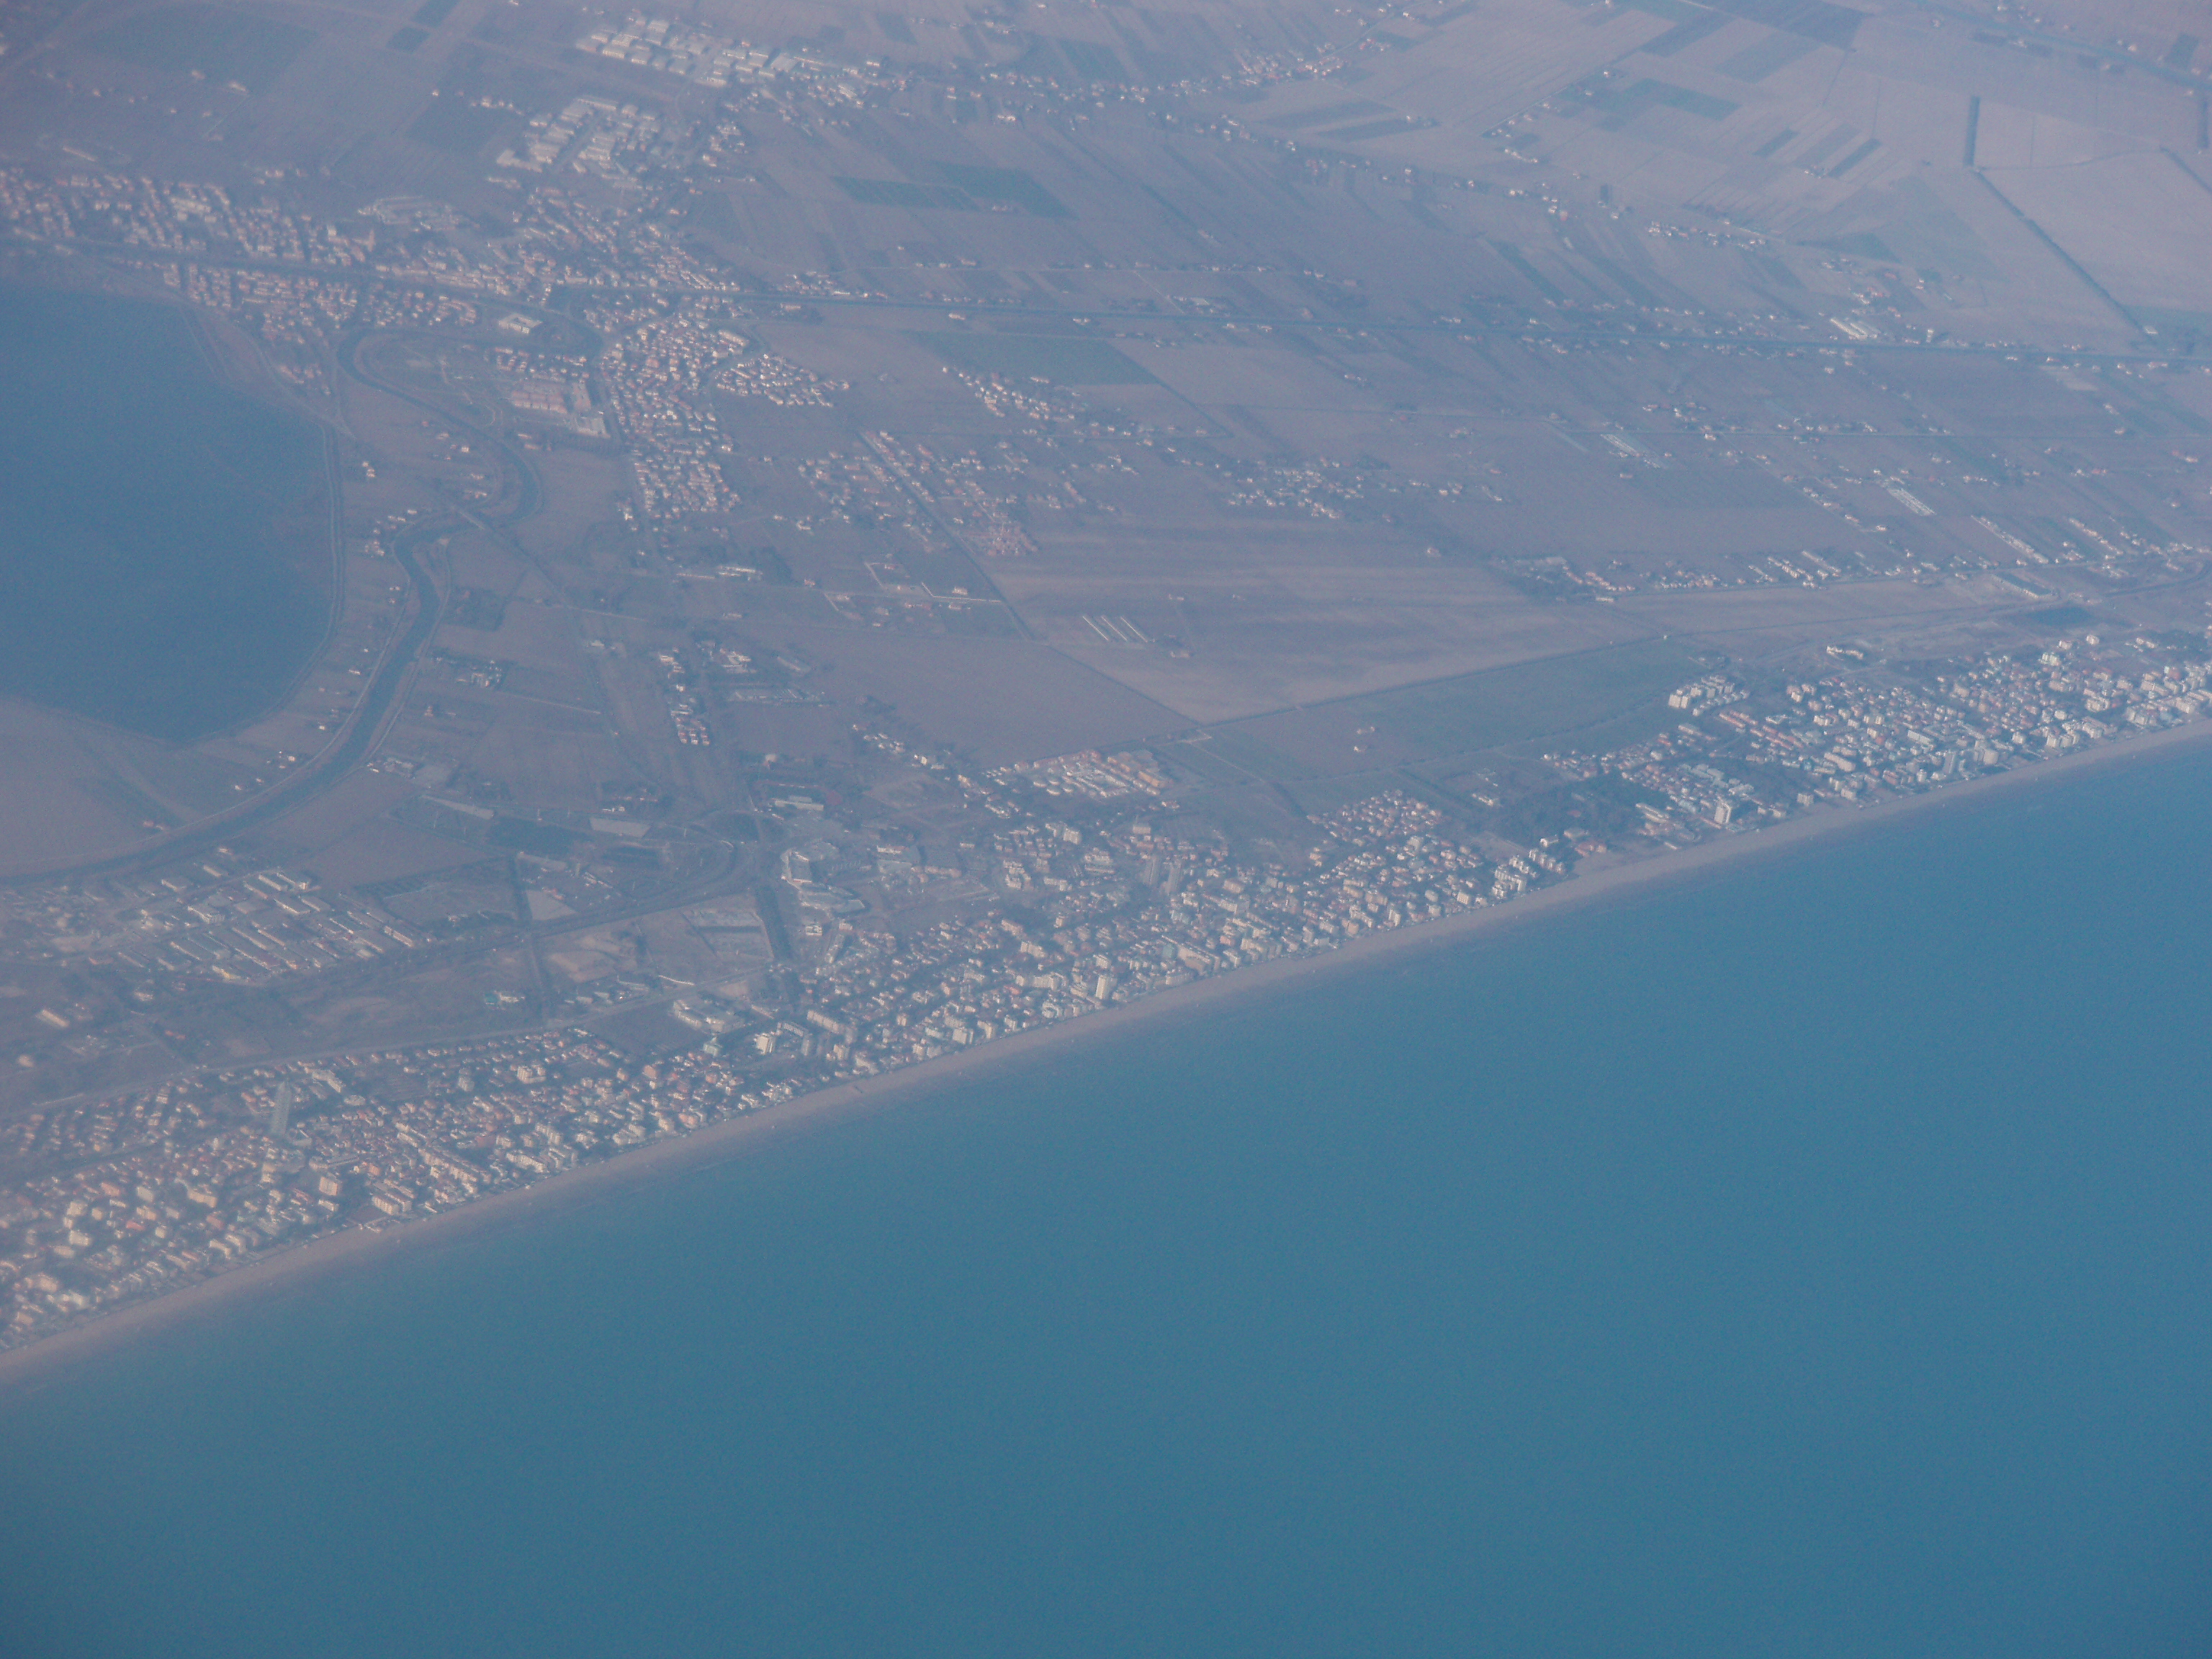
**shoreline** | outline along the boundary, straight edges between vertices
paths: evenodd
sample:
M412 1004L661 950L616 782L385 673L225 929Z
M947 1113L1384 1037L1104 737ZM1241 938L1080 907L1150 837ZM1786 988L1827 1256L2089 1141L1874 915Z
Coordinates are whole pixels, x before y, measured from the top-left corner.
M869 1078L848 1080L422 1218L334 1233L88 1321L0 1357L0 1396L44 1385L112 1347L258 1297L303 1292L317 1279L368 1271L406 1255L449 1248L479 1232L507 1229L592 1204L674 1173L713 1168L785 1138L950 1088L964 1078L1032 1065L1077 1042L1098 1040L1145 1024L1194 1017L1202 1010L1391 958L1447 948L1626 894L1652 891L1741 862L1780 857L1948 807L1957 811L2043 781L2076 780L2118 765L2177 756L2212 744L2212 720L2196 720L1929 792L1858 808L1831 808L1746 834L1727 835L1543 887L1511 902L1419 924L1371 932L1334 948L1233 969L1126 1005L1044 1026Z

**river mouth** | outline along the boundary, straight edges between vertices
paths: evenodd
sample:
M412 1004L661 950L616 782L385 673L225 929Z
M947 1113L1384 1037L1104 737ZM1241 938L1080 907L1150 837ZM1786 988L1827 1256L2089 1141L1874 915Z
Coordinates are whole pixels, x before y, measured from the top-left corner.
M86 293L0 283L0 694L167 742L189 743L258 718L281 702L326 634L334 580L331 489L323 434L315 425L220 382L199 347L188 317L173 307Z

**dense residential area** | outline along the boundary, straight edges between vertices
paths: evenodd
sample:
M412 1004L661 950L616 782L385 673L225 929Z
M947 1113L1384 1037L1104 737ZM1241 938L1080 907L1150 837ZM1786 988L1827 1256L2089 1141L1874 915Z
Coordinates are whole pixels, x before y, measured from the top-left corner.
M2201 346L2203 76L2181 41L2081 44L2041 116L1982 92L2050 57L2035 41L1836 7L1231 8L1212 18L1095 5L758 16L427 0L405 20L248 18L249 7L40 8L0 21L0 75L36 95L0 164L0 253L12 276L199 367L203 417L248 408L297 453L247 594L297 581L299 648L218 719L122 720L80 653L6 691L26 723L0 850L0 1341L13 1345L346 1229L394 1227L798 1097L1072 1023L1239 970L1510 906L1535 891L2012 771L2203 716L2212 383ZM2174 238L2139 269L2106 262L2108 204L2161 202ZM2085 96L2112 131L2043 138Z
M577 1024L496 1038L185 1073L144 1091L37 1111L0 1128L0 1159L22 1174L0 1196L0 1283L10 1346L343 1228L392 1226L855 1078L874 1076L1255 964L1499 905L1577 873L1801 815L1919 793L2199 717L2209 700L2204 649L2189 638L2106 641L2090 633L2026 652L1944 665L1917 686L1863 669L1753 696L1729 675L1710 675L1670 695L1668 728L1615 751L1547 757L1558 785L1536 802L1559 825L1522 847L1470 828L1449 792L1410 779L1316 817L1304 855L1258 862L1172 799L1171 765L1147 754L1082 755L972 778L883 732L871 733L875 764L939 777L970 833L940 853L799 811L776 898L796 922L797 947L734 995L634 975L628 1000L664 1007L683 1040L637 1049ZM82 884L9 896L11 939L100 972L203 971L240 978L307 970L335 947L364 957L421 944L362 904L319 899L300 875L207 865L207 884ZM898 933L881 919L885 889L955 893L947 919ZM1604 830L1569 823L1577 800L1615 808Z

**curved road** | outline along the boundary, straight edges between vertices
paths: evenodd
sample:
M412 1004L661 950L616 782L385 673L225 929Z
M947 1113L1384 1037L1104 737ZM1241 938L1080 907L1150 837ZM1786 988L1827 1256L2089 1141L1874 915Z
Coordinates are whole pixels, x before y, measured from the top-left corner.
M13 884L107 873L150 861L162 861L198 852L290 811L331 785L367 755L420 649L434 632L443 612L435 587L416 558L416 549L424 542L450 532L451 526L422 526L396 541L391 552L407 573L415 589L417 613L404 634L385 655L343 738L295 775L232 813L194 825L155 844L81 864L5 878Z
M394 540L390 551L406 573L414 590L416 617L397 642L386 652L340 740L310 760L301 771L234 811L191 826L154 843L67 866L1 878L0 883L11 885L107 873L194 854L290 811L337 781L368 754L395 699L442 617L442 599L416 555L418 549L461 527L459 523L442 519L412 527ZM495 531L506 529L538 510L543 493L535 471L506 440L460 419L451 411L371 376L356 362L358 351L371 336L364 330L344 340L336 355L348 377L462 428L500 453L517 479L517 501L507 512L486 517L454 506L459 520Z

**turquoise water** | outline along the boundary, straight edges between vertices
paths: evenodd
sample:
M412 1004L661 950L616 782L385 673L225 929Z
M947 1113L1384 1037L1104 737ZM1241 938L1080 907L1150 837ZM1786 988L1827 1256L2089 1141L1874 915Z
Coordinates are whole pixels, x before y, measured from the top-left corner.
M318 428L216 382L176 307L6 284L0 291L0 692L165 739L187 741L254 718L279 699L321 640L328 612L331 562L329 483Z
M291 1656L1586 1656L1596 1659L2179 1659L2212 1649L2212 762L2199 760L2056 788L1322 987L797 1138L738 1164L156 1339L0 1413L0 1647L46 1659Z

